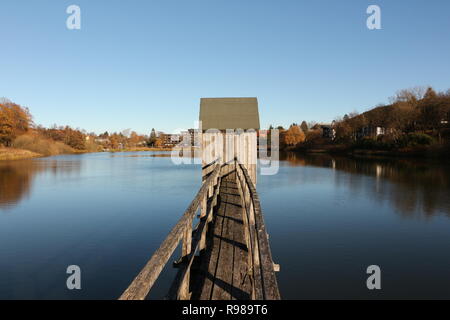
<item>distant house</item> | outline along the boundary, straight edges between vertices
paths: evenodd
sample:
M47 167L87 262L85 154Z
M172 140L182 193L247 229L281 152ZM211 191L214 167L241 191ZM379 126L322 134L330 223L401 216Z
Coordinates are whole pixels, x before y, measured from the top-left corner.
M180 135L180 139L179 143L180 143L182 147L199 147L200 145L200 139L201 135L199 129L189 129L186 131L181 131Z
M99 138L95 139L95 142L101 144L109 144L110 142L111 141L107 138Z
M330 124L321 124L320 127L322 131L322 137L326 139L329 139L334 140L336 136L336 132L334 128L334 123Z
M181 135L179 134L166 134L161 132L159 135L159 137L162 141L162 145L165 147L173 147L177 145L181 140Z
M359 129L356 133L356 137L359 139L366 137L371 137L375 138L381 135L385 135L388 131L386 127L368 125L370 126L365 126Z

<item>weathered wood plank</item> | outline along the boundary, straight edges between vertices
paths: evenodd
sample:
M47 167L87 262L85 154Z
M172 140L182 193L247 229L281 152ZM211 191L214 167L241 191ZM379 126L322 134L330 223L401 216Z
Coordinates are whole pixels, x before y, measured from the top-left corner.
M207 235L211 238L209 242L209 246L203 257L204 261L201 268L202 275L204 278L202 279L203 283L200 294L198 294L200 300L210 300L212 295L212 291L214 286L214 279L216 271L218 259L219 251L214 249L220 247L220 238L222 235L223 221L223 217L225 210L225 206L226 196L223 191L226 187L222 180L220 187L221 192L219 194L218 207L212 223L213 224L211 232Z
M247 262L248 256L248 251L244 234L244 225L243 220L240 194L237 185L233 192L237 193L229 198L228 203L231 204L229 212L233 222L233 276L231 298L233 300L249 300L251 296L251 281L247 274L248 270L248 266Z
M242 204L244 209L242 213L246 229L247 244L249 249L248 254L249 275L252 277L252 299L256 300L260 300L264 299L263 286L259 261L257 236L254 221L254 215L251 194L249 186L243 171L243 166L238 166L237 174L239 186L242 193Z
M214 286L212 294L212 300L230 300L231 296L233 273L233 247L232 243L233 239L233 222L230 218L230 209L231 205L229 203L233 189L233 183L229 175L225 178L226 189L225 187L226 196L225 209L223 215L223 228L220 240L220 247L213 250L219 250L218 266L217 264L216 273L214 279Z

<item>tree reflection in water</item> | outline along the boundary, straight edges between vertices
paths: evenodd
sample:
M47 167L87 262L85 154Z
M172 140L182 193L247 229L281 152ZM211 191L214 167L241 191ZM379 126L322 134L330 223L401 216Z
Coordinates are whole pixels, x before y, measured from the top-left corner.
M390 202L403 217L430 217L437 214L444 214L450 217L450 163L431 161L423 159L408 159L380 158L333 156L325 154L307 155L292 153L281 153L280 160L285 161L290 166L311 166L329 168L335 171L334 182L339 185L346 184L352 192L367 192L373 198L380 202L386 200ZM367 183L366 176L375 177L374 183Z
M33 181L37 176L39 174L49 173L55 175L66 173L78 172L80 169L80 161L70 161L51 159L31 159L29 160L0 161L0 209L6 209L14 207L24 199L29 196L33 185Z

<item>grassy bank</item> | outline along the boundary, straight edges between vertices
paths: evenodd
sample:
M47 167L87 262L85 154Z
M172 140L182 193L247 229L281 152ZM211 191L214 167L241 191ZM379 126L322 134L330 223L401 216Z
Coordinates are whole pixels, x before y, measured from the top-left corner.
M45 138L37 134L24 134L15 139L13 143L13 147L17 149L21 149L26 150L45 156L49 156L63 154L68 154L76 152L74 149L64 143Z
M3 160L15 160L26 159L40 157L43 155L27 150L11 148L0 148L0 161Z
M0 147L0 160L16 160L50 156L64 154L82 154L96 152L103 152L97 149L89 150L77 150L70 147L65 144L48 139L43 138L37 135L24 135L17 138L14 142L12 147ZM156 151L171 151L171 148L153 147L136 147L133 148L105 150L105 152L110 152L114 153L119 152L133 152Z

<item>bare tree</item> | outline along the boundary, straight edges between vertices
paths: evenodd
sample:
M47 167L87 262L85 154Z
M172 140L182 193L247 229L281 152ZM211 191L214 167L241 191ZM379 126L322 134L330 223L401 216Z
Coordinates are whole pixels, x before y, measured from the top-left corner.
M406 89L404 89L397 91L395 95L389 99L392 105L393 104L399 102L406 102L410 103L417 104L417 102L423 98L429 87L423 86L417 86L412 88Z

